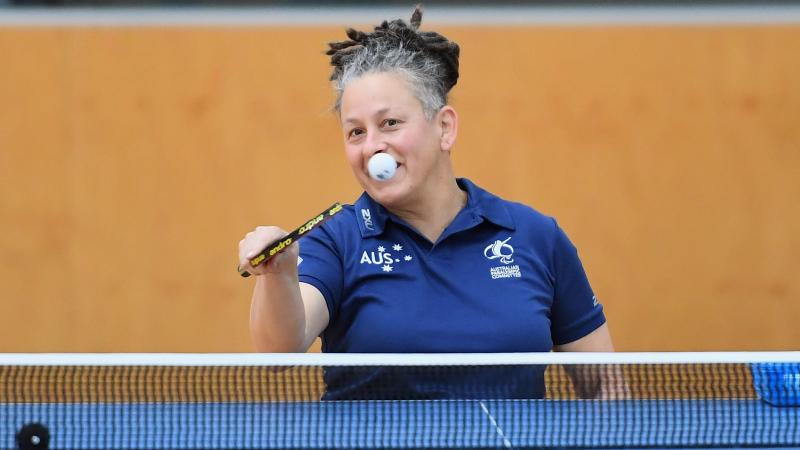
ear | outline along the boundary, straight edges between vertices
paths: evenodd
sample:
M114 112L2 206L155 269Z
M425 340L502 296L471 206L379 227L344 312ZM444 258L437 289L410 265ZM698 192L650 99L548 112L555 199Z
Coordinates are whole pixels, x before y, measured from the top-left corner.
M440 146L441 150L448 152L451 150L455 143L458 130L458 115L454 108L449 105L444 105L437 114L436 119L440 132Z

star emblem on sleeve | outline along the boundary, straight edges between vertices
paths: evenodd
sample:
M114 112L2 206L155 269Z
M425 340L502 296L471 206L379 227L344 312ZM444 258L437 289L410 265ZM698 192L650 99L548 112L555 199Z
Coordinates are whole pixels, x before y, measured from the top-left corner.
M402 251L403 248L402 245L398 244L395 244L392 246L393 250L398 251Z
M382 270L385 272L391 272L393 269L394 268L390 265L386 264L382 266Z

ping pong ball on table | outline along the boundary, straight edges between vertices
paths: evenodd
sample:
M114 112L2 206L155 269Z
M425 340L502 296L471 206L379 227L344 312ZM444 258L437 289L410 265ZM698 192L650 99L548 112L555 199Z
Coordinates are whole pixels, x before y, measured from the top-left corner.
M370 176L374 179L380 181L389 181L395 174L397 166L396 160L390 155L386 153L378 153L373 155L368 162L368 171Z

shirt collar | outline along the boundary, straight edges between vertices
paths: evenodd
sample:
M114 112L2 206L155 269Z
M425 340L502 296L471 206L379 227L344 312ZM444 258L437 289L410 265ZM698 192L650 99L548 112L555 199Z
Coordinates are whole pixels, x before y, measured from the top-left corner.
M479 216L496 225L513 231L515 227L514 221L502 199L484 190L465 178L458 178L457 182L460 188L468 193L468 201L463 212L467 212L474 216ZM373 237L382 234L387 220L392 217L390 212L364 192L355 203L356 216L360 231L363 238Z
M513 218L509 212L504 200L479 187L469 180L465 178L460 178L456 180L460 187L468 193L468 201L466 207L469 210L475 215L479 216L496 225L513 231L516 227Z
M390 213L381 205L375 201L365 192L364 192L355 203L356 216L360 231L363 238L372 237L382 234L387 219Z

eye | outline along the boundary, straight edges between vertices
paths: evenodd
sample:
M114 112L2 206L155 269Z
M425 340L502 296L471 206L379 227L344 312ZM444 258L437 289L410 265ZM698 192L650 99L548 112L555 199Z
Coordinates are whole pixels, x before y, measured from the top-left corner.
M400 120L388 118L390 119L386 119L383 121L383 125L390 127L394 127L398 125L401 122L399 121Z
M348 138L351 138L356 137L362 134L363 134L363 130L359 128L354 128L348 132Z

